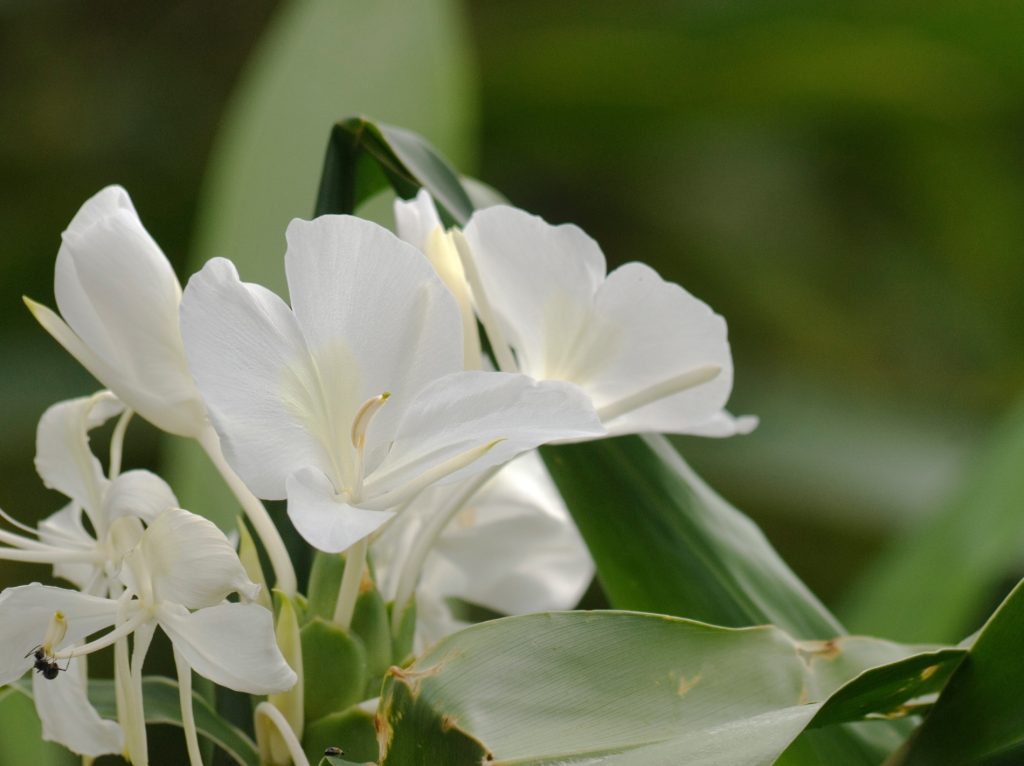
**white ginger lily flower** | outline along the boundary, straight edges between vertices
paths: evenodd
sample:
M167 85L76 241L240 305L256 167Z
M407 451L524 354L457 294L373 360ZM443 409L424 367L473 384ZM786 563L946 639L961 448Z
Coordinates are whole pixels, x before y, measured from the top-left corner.
M160 428L178 435L198 437L208 428L203 404L187 367L179 330L178 310L182 288L164 254L144 228L125 189L109 185L84 203L63 234L56 262L54 292L61 315L26 298L26 303L41 325L87 369L129 407Z
M22 535L0 529L0 542L11 547L0 547L0 559L51 564L55 576L66 579L83 591L95 595L107 595L109 586L115 580L125 550L112 533L112 525L118 518L129 516L148 521L161 512L179 505L175 495L161 478L146 470L120 471L120 453L124 427L127 423L123 405L112 393L104 391L88 397L65 401L49 407L40 420L37 430L35 466L45 485L66 495L72 502L44 520L33 530L4 515L10 523L26 533ZM104 476L100 463L90 450L88 431L121 414L122 418L112 440L110 477ZM83 514L89 520L91 531L83 524Z
M321 551L338 552L362 541L394 515L396 509L434 482L458 480L504 462L519 453L553 439L592 436L604 433L588 401L576 387L557 382L539 383L521 375L463 371L462 327L457 305L422 254L376 224L349 216L325 216L310 222L294 220L287 230L286 270L292 307L264 288L241 282L231 262L214 258L187 284L182 305L182 329L188 359L230 464L256 495L266 499L288 499L288 514L302 536Z
M580 386L590 398L610 436L650 431L718 436L749 432L758 424L754 417L735 418L723 409L732 387L732 363L725 320L678 285L667 282L645 264L631 262L606 275L606 261L598 245L575 225L553 226L518 209L499 205L475 212L462 234L455 232L454 239L478 314L488 335L500 369L525 373L539 380L564 380ZM422 190L415 202L396 205L396 218L402 238L436 244L439 234L423 235L428 225L440 226L428 194Z
M63 319L47 307L25 298L26 303L41 325L81 363L129 407L162 430L198 440L240 502L265 547L273 565L277 586L292 596L295 591L295 573L280 536L264 508L225 463L218 440L208 420L204 404L187 364L180 331L179 310L182 292L175 273L162 251L144 228L125 189L110 185L86 201L64 232L55 267L55 294Z
M517 457L474 494L428 548L420 545L431 536L423 532L437 519L445 517L445 505L452 498L449 487L431 488L416 499L401 527L389 528L372 546L376 571L385 598L405 599L420 574L416 595L416 645L421 648L467 625L453 614L446 600L454 598L508 615L575 608L594 575L594 565L558 491L536 451Z
M7 589L0 596L0 685L13 682L34 664L32 651L42 651L45 660L69 668L52 681L37 679L37 686L49 684L80 685L82 676L75 669L81 657L116 644L116 679L125 750L135 766L148 764L141 689L143 661L157 626L171 638L178 672L183 714L193 764L199 763L191 705L191 669L226 688L257 695L285 691L297 681L277 647L271 612L255 603L228 603L223 600L236 591L246 600L255 597L258 587L250 581L228 540L211 522L178 508L159 514L143 532L139 521L126 516L113 523L126 538L135 530L137 543L126 557L119 576L126 591L117 599L103 598L36 583ZM55 703L42 711L45 726L83 732L99 718L84 698L84 686L80 697ZM132 656L128 662L126 637L134 633ZM112 630L82 645L83 639L106 628ZM64 625L54 638L54 623Z

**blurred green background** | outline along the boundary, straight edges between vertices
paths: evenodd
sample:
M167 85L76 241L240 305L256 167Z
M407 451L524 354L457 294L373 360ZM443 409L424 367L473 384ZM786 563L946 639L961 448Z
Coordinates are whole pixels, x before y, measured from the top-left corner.
M685 457L723 494L758 521L793 568L852 628L908 640L956 640L972 630L1022 572L1024 545L1024 414L1013 409L1024 384L1024 63L1019 49L1024 7L1001 2L847 3L834 7L808 2L505 2L359 3L347 0L277 3L266 0L140 4L117 0L25 2L0 2L0 232L0 348L4 350L0 394L0 507L30 523L57 508L60 498L43 490L32 466L35 422L47 405L97 387L33 321L19 299L23 293L52 304L52 269L61 231L83 200L107 183L121 182L183 279L212 254L239 258L245 278L279 284L284 221L311 211L330 120L359 112L420 131L463 169L552 222L575 221L599 241L612 264L644 259L717 309L729 322L737 374L731 410L761 415L754 435L722 441L679 439ZM162 444L147 425L130 431L128 465L154 465L182 447ZM0 585L45 577L46 572L0 564Z

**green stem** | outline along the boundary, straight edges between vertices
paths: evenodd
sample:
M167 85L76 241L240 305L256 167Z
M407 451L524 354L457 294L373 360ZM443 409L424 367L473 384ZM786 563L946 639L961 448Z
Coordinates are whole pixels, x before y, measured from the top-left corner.
M333 622L346 630L350 628L364 568L366 560L368 545L368 538L364 538L350 547L345 553L345 564L334 615Z

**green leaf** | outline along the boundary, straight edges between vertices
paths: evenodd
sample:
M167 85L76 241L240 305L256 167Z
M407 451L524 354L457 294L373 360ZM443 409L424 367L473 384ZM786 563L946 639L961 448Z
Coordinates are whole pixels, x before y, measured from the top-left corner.
M359 708L351 708L320 719L306 728L303 739L303 747L311 760L324 754L328 747L340 747L343 751L345 760L334 759L339 763L377 761L378 747L373 715Z
M344 555L317 551L314 556L309 578L308 589L308 616L311 618L315 616L327 621L332 621L340 588L340 584L344 569Z
M914 650L875 639L847 638L832 642L798 642L773 626L731 629L666 616L624 612L580 612L527 615L478 624L442 640L406 670L391 669L380 703L383 766L445 763L450 766L488 762L534 766L575 763L656 766L682 764L770 764L813 719L830 697L836 698L828 721L857 720L903 702L895 688L914 694L921 664L905 660ZM865 661L897 664L873 677L880 683L874 705L862 678L849 687L842 685L859 675ZM926 662L938 663L933 651Z
M701 481L663 437L629 437L544 448L540 451L594 558L602 586L614 607L681 616L727 626L773 624L803 639L829 639L846 631L789 569L753 522L728 504Z
M223 719L206 700L194 692L193 699L196 727L199 735L212 741L236 763L242 766L259 766L259 756L254 742L240 730ZM161 677L148 677L143 679L143 693L146 722L150 724L168 724L180 727L182 723L177 682ZM113 680L92 680L89 684L89 697L102 717L116 718L115 686Z
M357 598L353 615L351 629L354 634L359 637L366 648L369 678L365 697L374 697L378 695L381 682L386 672L395 660L392 655L392 639L387 608L379 591L374 587L362 591Z
M424 138L408 130L356 117L339 122L333 129L326 155L316 207L317 214L353 212L363 200L389 185L402 198L412 198L422 186L427 188L437 204L442 218L449 224L465 222L472 212L473 206L455 171Z
M348 708L363 699L368 678L366 650L361 640L331 622L316 617L300 630L304 666L305 710L307 721L314 721L331 713Z
M883 633L903 640L952 641L974 629L983 616L981 609L1012 565L1019 559L1024 531L1024 516L1021 512L1024 495L1024 401L1020 402L997 429L965 484L939 516L928 518L899 537L857 586L845 613L855 630Z
M428 0L411 4L398 0L379 0L368 3L351 0L312 0L282 4L255 52L235 94L215 146L203 191L191 264L197 268L214 255L234 260L244 279L260 283L282 294L284 287L283 258L285 225L294 217L308 218L314 207L319 176L331 127L342 116L363 113L414 129L430 138L460 162L471 154L473 113L471 69L459 4L451 0ZM166 441L166 475L184 506L209 517L226 529L231 527L238 505L199 449L184 439ZM387 30L387 46L366 30ZM414 147L406 149L414 161Z
M35 766L75 766L80 760L62 746L42 741L42 728L31 699L20 686L13 686L0 690L0 718L3 722L4 736L0 737L0 764L31 764Z
M892 766L924 766L937 763L964 764L1018 764L1024 761L1024 696L1020 693L1024 685L1024 664L1021 660L1021 638L1024 634L1024 582L1020 582L977 635L965 659L952 675L928 716L903 750L888 762Z

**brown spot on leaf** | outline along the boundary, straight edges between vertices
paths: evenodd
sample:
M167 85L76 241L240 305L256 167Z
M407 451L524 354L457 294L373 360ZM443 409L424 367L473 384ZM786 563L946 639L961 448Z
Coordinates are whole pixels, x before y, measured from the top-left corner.
M821 641L803 641L795 643L799 657L809 666L815 660L833 660L840 656L842 652L838 639L830 639Z
M676 690L676 694L680 697L684 696L701 681L701 674L697 673L692 679L686 679L685 676L680 678Z

